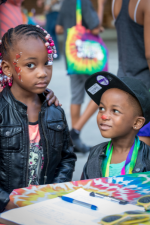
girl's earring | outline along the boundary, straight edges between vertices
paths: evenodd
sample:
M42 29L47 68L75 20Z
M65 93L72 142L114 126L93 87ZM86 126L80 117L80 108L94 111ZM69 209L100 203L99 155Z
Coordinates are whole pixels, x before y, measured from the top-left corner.
M6 76L11 76L11 73L10 73Z
M137 128L135 127L134 127L135 129Z

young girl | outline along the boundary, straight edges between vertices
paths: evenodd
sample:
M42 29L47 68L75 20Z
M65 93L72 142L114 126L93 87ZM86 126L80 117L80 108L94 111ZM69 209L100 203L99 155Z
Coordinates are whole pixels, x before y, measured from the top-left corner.
M9 199L9 195L13 189L25 187L30 185L35 185L53 183L57 183L71 181L76 159L70 139L68 128L64 112L62 108L53 106L48 107L46 98L43 93L51 80L52 72L52 65L53 57L56 57L56 51L54 43L49 34L38 26L26 25L20 25L16 27L9 29L7 33L3 36L1 44L1 59L0 81L5 86L4 90L0 93L0 176L0 211L16 207ZM8 80L8 85L5 84Z
M83 171L82 179L89 179L103 177L109 177L128 174L150 171L150 146L139 140L137 134L143 125L148 123L150 120L150 95L144 84L140 81L129 77L119 78L109 73L103 72L99 72L89 77L85 85L85 89L91 98L99 107L99 112L97 118L97 123L102 136L105 138L110 138L112 141L99 144L91 149L89 157Z

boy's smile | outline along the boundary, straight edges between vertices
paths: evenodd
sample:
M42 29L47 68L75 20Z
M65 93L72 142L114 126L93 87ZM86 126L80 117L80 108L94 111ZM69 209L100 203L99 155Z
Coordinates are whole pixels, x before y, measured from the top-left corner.
M97 123L100 130L102 136L106 138L111 138L122 137L127 135L132 132L135 132L134 128L133 130L135 119L137 118L134 107L130 104L129 98L129 94L121 90L116 88L112 88L105 91L101 98L99 108L99 112L97 118Z

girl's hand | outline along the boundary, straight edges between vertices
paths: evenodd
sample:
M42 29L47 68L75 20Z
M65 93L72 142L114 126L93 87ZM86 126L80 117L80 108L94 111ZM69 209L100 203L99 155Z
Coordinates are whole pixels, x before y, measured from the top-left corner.
M45 92L47 101L49 106L54 103L56 107L57 106L61 106L63 105L59 103L59 101L56 96L55 96L53 91L49 89L46 89Z
M36 4L40 9L43 5L44 1L42 0L37 0Z
M17 206L12 202L10 200L5 208L6 210L10 210L16 208L18 208L18 206Z
M46 13L50 11L51 10L51 6L50 5L46 5L44 8L44 12Z

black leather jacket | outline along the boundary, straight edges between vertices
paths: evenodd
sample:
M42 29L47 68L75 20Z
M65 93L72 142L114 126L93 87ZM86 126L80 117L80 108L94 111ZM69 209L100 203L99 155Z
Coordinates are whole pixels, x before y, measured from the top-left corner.
M27 114L27 106L20 102L16 100L11 93L7 86L0 95L0 211L2 211L5 207L9 201L9 195L12 191L14 189L20 188L28 186L28 171L29 149L28 119ZM62 108L53 106L48 107L45 97L42 93L40 97L43 103L39 116L38 120L42 146L44 151L44 165L43 169L41 173L40 184L45 184L66 182L71 181L75 165L76 157L73 152L73 148L69 133L67 124L64 112Z
M101 168L103 160L106 156L105 153L108 142L104 142L106 143L103 143L93 147L90 152L88 159L84 167L81 179L83 180L90 179L98 178L102 177L102 172ZM132 172L135 173L145 172L150 171L150 146L146 145L145 143L141 141L140 148L138 152L138 155L136 163L134 168Z

